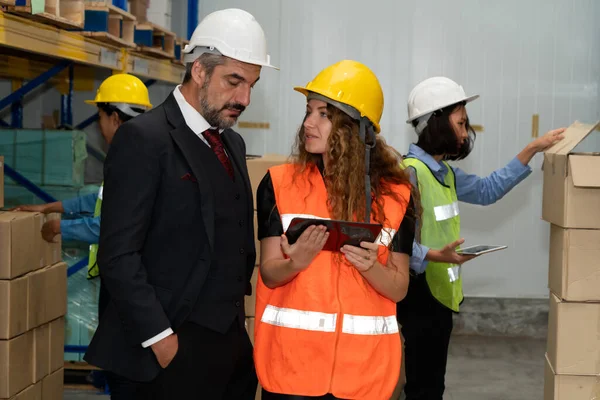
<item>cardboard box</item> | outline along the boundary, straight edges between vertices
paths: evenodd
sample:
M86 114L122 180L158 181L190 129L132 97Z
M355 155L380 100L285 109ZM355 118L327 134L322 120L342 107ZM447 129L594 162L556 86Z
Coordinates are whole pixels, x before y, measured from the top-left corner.
M600 385L597 384L598 380L597 376L558 375L553 371L548 355L546 354L545 362L544 383L544 400L584 400L597 399L600 395Z
M579 375L600 375L600 303L586 303L562 302L555 294L551 293L550 298L547 350L548 357L556 374Z
M575 122L564 132L565 138L545 152L543 168L543 205L542 216L544 220L564 228L595 229L600 229L600 173L600 153L574 152L575 148L598 126L598 122L592 125Z
M61 262L40 270L32 272L28 276L28 329L32 329L46 323L65 315L67 308L67 265Z
M50 324L45 324L39 327L38 327L33 330L34 338L33 369L32 383L34 384L41 381L45 377L50 374Z
M12 279L25 274L35 269L40 264L39 255L39 232L35 232L36 220L36 213L20 212L4 212L0 211L0 279Z
M248 159L247 164L250 179L252 188L254 209L256 210L257 203L256 202L256 192L259 185L269 168L288 162L288 157L281 155L269 154L261 157Z
M50 339L49 351L50 355L49 360L49 372L52 373L58 370L64 366L64 355L65 333L65 317L61 317L49 323L50 329Z
M248 317L250 318L246 318L245 325L248 334L252 344L254 347L254 336L255 318L253 317Z
M38 249L38 253L37 258L39 258L39 262L36 266L36 269L55 264L61 260L61 235L55 235L53 244L44 240L41 234L42 228L45 223L52 220L60 220L60 214L56 213L49 214L47 215L39 213L32 213L34 216L35 225L34 226L34 232L35 248Z
M43 379L42 382L42 400L63 400L64 382L64 368L61 368L57 371L56 371Z
M32 383L37 383L50 374L57 371L64 366L64 333L65 319L62 317L51 322L38 327L33 330L34 337L33 372Z
M20 392L16 395L9 400L42 400L42 385L40 381L38 384L32 385Z
M49 243L42 239L43 246L44 250L44 266L53 265L61 261L62 259L62 235L56 235L53 243ZM61 216L59 213L53 213L51 214L44 215L44 223L52 220L59 220L60 222Z
M565 229L552 224L550 236L549 289L561 299L569 301L600 301L600 263L600 230Z
M27 388L32 383L33 368L34 336L32 331L27 332L10 340L4 340L0 341L0 399L7 399Z
M252 296L245 296L245 313L247 317L251 317L255 316L256 294L257 279L259 272L259 267L254 267L253 274L251 278L252 290Z
M129 0L129 12L136 17L138 23L147 22L147 11L149 7L149 0Z
M27 296L28 290L28 281L26 276L10 280L0 280L0 339L10 339L24 333L27 329L27 312L23 312L27 309L28 300Z
M4 207L4 157L0 155L0 208Z

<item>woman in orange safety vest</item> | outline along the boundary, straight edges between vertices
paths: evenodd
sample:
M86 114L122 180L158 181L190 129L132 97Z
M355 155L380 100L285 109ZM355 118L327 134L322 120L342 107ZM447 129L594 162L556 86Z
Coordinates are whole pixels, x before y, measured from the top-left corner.
M269 169L257 190L258 236L261 241L261 263L256 295L255 362L263 399L389 399L395 387L401 361L400 338L395 316L395 305L407 292L409 258L411 254L415 220L404 216L414 214L409 177L400 167L400 157L379 135L379 123L383 108L383 92L375 74L361 63L345 60L323 69L307 86L294 89L306 95L306 115L297 137L292 162ZM291 246L285 233L293 217L378 223L384 226L376 242L361 242L359 247L344 245L337 251L322 250L330 235L323 226L310 226Z

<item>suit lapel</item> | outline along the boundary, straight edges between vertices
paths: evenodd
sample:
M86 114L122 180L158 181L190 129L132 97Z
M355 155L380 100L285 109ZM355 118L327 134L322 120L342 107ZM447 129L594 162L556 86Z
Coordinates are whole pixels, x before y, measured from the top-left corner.
M170 132L171 136L183 155L197 181L202 200L201 209L204 224L211 249L214 249L214 195L210 184L207 179L207 172L197 151L199 138L194 133L186 124L184 119L172 93L165 102L165 111L170 122L174 128Z

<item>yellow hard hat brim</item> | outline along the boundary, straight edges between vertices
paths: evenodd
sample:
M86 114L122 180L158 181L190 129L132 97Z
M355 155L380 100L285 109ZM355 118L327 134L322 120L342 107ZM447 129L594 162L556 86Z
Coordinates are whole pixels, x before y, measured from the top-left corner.
M327 94L322 92L323 91L315 90L309 90L305 87L303 87L297 86L299 87L294 87L294 90L303 94L307 97L309 92L313 92L317 94L321 95L325 97L330 98ZM372 121L371 122L372 124L376 133L380 133L381 129L379 124ZM363 116L364 118L364 115L360 115Z

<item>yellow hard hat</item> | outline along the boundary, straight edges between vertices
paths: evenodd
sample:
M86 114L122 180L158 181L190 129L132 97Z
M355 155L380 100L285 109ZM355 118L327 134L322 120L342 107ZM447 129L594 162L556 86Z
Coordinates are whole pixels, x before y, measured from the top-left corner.
M384 104L384 98L381 86L375 74L366 66L360 62L349 60L343 60L324 69L310 82L304 87L294 87L295 90L308 96L311 92L338 103L349 106L357 110L361 117L366 117L373 124L375 132L380 133L380 121Z
M149 98L148 89L140 79L130 74L114 74L103 81L97 91L95 99L84 101L88 104L104 103L132 105L147 109L152 107Z

